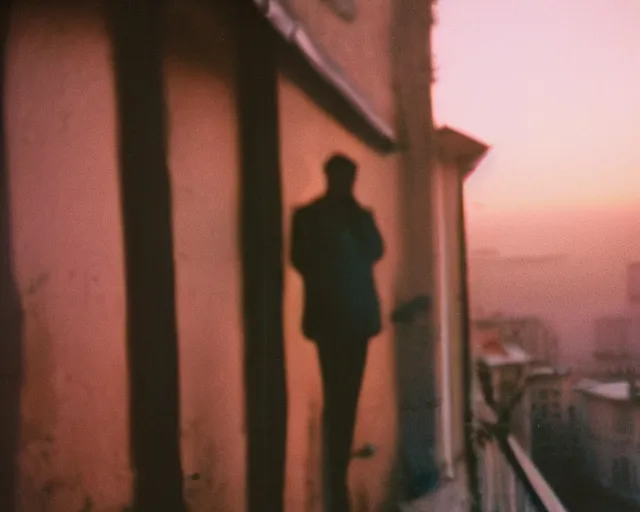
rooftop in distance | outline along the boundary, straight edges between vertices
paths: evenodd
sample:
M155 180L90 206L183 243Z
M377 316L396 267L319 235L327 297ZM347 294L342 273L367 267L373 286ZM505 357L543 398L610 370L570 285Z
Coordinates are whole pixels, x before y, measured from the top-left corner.
M528 353L516 344L506 343L501 344L501 350L486 350L480 355L480 359L490 367L498 367L502 366L527 364L531 362L531 358Z
M630 395L629 382L621 380L612 382L600 382L589 379L583 379L576 385L575 390L593 396L609 400L622 401L630 401ZM637 384L640 388L640 381L637 381Z

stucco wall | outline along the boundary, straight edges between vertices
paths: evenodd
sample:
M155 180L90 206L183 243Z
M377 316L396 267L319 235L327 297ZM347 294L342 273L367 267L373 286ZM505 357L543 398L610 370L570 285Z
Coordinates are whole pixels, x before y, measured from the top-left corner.
M129 501L131 476L129 471L123 257L119 199L114 102L109 42L97 11L57 11L28 8L18 4L13 17L7 53L6 120L10 200L14 248L13 263L24 312L22 399L19 465L20 471L19 510L75 511L91 506L93 510L121 510Z
M168 160L172 184L174 232L174 256L176 264L176 294L179 341L181 419L181 441L185 496L191 511L242 511L245 506L245 464L243 356L242 289L238 233L239 185L236 99L234 91L233 34L224 12L207 7L198 1L173 0L165 12L166 33L168 37L165 66L169 135Z
M376 266L375 274L382 305L384 328L382 333L371 341L360 402L354 443L356 448L370 442L379 449L372 459L352 461L350 475L354 504L364 510L372 510L384 500L397 448L396 406L393 328L388 319L393 302L398 256L398 171L396 157L378 155L347 133L303 93L282 77L280 83L280 100L285 234L289 235L291 215L294 208L321 194L324 190L323 162L334 151L346 152L361 165L355 192L361 202L374 210L387 250L383 260ZM286 499L287 511L320 510L320 457L322 398L320 373L315 346L304 338L301 333L302 303L302 281L287 260L285 284L285 325L289 407ZM284 254L289 255L288 238Z
M13 21L7 61L6 121L15 273L25 314L19 495L22 510L72 511L86 509L120 512L131 502L123 254L118 176L115 106L109 42L99 11L67 12L18 8ZM221 14L175 0L166 15L168 41L165 65L169 134L169 163L172 185L181 389L181 445L186 497L191 510L243 510L245 505L241 310L237 220L238 207L236 117L233 91L232 40ZM375 271L383 307L384 330L371 344L357 422L355 447L371 442L378 448L375 458L353 462L351 476L356 504L368 511L384 501L397 450L394 333L388 318L395 301L401 230L399 218L399 165L395 156L380 156L347 133L298 89L282 79L280 84L285 233L293 207L321 193L324 184L320 165L331 152L341 149L361 164L357 193L362 202L374 209L388 250ZM287 262L285 310L289 405L286 500L289 511L317 510L320 495L319 454L322 398L316 348L302 337L300 327L302 304L300 279ZM300 0L296 7L327 45L338 45L332 52L387 116L393 109L388 63L379 56L387 54L388 34L387 1L361 7L361 20L349 27L337 24L328 11L313 17L315 7Z
M30 511L123 511L131 502L123 250L118 176L117 127L109 39L99 10L40 9L18 5L13 17L7 53L6 122L14 269L24 312L24 371L22 387L19 468L19 508ZM190 510L243 510L245 506L242 359L241 280L237 236L238 186L235 99L233 92L232 39L220 14L183 1L167 11L166 79L169 133L169 163L172 183L181 387L181 441L186 497Z

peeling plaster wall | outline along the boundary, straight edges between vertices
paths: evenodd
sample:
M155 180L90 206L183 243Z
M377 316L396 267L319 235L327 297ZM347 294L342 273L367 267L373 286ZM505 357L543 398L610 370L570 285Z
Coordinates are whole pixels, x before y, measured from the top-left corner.
M185 477L185 495L190 511L241 511L245 509L245 462L243 357L242 288L238 233L239 191L238 151L233 59L233 38L223 14L195 1L175 0L170 2L165 16L168 39L165 68L169 117L169 164L172 183L181 392L182 458Z
M86 510L113 512L125 510L131 501L123 250L118 175L115 105L109 41L99 10L85 9L65 12L22 6L15 11L7 53L6 120L14 269L25 316L19 501L21 510L63 512ZM181 445L186 497L190 511L245 510L245 459L240 262L237 235L238 191L237 133L232 61L233 41L222 14L193 2L173 1L168 8L165 28L169 36L165 63L169 133L168 159L172 183L181 391ZM354 461L350 474L356 510L373 510L384 502L397 451L394 334L388 318L394 302L401 236L398 156L379 156L348 133L284 78L280 80L280 97L285 234L293 207L323 191L322 162L335 149L348 153L361 164L357 193L362 202L374 209L388 251L375 270L383 308L384 331L371 343L359 409L355 447L371 442L379 449L374 459ZM286 500L289 511L318 510L322 493L319 484L322 398L316 348L302 337L300 327L302 304L300 279L287 262L285 300L286 354L288 367L289 417ZM340 56L388 115L393 104L387 63L371 64L384 48L375 46L364 57ZM382 15L375 29L385 35L387 20ZM335 38L320 25L315 29Z
M109 38L99 9L30 7L25 3L15 9L7 52L6 122L14 269L24 312L24 354L19 465L19 509L31 511L124 511L131 503L132 479L130 465L123 250L118 176L117 125ZM245 509L242 353L241 280L237 235L238 173L232 37L223 14L193 2L172 2L167 13L165 73L169 131L168 161L172 179L181 388L181 438L185 495L190 511L237 511Z
M19 467L19 509L31 511L122 510L129 502L132 481L129 467L123 256L115 130L116 124L109 41L97 10L58 12L18 5L13 17L7 51L6 118L10 204L14 248L13 263L24 312L24 351Z
M301 279L288 260L291 215L294 208L312 199L324 191L323 163L332 152L341 151L353 157L360 166L355 192L360 201L373 209L386 246L386 254L375 270L376 281L381 298L384 331L371 341L359 407L354 444L356 449L366 443L375 444L379 451L373 458L352 461L350 477L354 510L362 511L377 510L385 499L396 457L397 441L394 335L389 315L393 305L398 259L397 249L401 230L398 224L399 194L398 189L399 171L397 157L378 155L345 131L313 103L311 99L285 79L280 79L280 100L284 210L286 239L285 313L286 359L288 371L289 414L288 431L286 505L289 511L320 511L322 490L321 486L320 459L322 396L320 370L315 346L303 337L301 327L303 301Z

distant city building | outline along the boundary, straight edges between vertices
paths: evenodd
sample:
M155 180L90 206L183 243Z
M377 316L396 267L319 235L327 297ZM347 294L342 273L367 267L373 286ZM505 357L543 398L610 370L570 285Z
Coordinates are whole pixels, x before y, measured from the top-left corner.
M630 369L636 372L640 372L640 262L632 262L627 265L627 290L628 306L618 313L599 317L594 320L593 361L594 365L590 374L596 375L600 378L618 378Z
M586 379L579 382L575 389L577 393L577 418L580 447L583 457L581 466L587 479L595 483L615 496L640 505L640 382L634 378L609 382L600 382Z
M572 392L573 376L568 370L555 368L550 366L537 366L530 369L528 375L527 394L530 407L531 457L551 482L562 480L562 469L564 464L572 461L578 449L576 431L576 413L572 401Z
M622 356L629 356L631 348L630 344L631 330L631 317L624 315L616 315L612 316L605 316L598 318L594 321L595 339L595 351L594 356L602 358L614 358Z
M516 344L502 341L500 327L476 325L473 331L473 343L477 361L484 363L490 370L493 398L497 403L506 404L527 381L529 366L532 362L532 358L523 348ZM530 452L530 435L529 406L526 392L511 413L511 431L525 450Z
M557 361L558 355L558 339L553 331L541 318L534 316L496 316L489 318L479 319L474 322L477 328L484 329L497 328L500 334L500 339L502 343L517 345L526 351L531 358L533 363L554 365Z
M594 320L594 347L593 356L595 364L594 373L602 378L620 378L628 369L640 370L640 315L628 314L620 314L599 317Z
M526 383L531 358L519 345L502 342L500 329L496 327L485 327L475 325L472 331L472 342L476 361L485 365L488 369L494 403L505 405L516 394L522 385ZM497 455L499 450L484 449L479 458L479 463L483 470L481 474L481 488L484 488L483 499L486 510L516 510L524 512L531 512L535 510L527 499L524 489L520 486L516 486L512 471L505 459ZM525 452L529 452L529 425L527 412L529 408L526 392L512 411L509 430ZM478 395L476 409L481 410L486 407L485 400Z
M628 265L627 270L627 287L628 299L631 304L640 306L640 262L633 262Z

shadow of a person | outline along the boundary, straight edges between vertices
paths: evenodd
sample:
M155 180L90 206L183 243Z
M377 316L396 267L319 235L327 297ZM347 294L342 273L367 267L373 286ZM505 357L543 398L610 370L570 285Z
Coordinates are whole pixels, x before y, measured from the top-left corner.
M373 265L383 257L384 246L372 212L359 204L353 194L357 168L357 164L344 155L334 154L325 164L327 190L323 196L294 212L292 234L292 263L304 279L305 303L303 318L303 330L305 337L315 342L319 353L324 395L323 427L326 446L325 477L327 509L333 512L344 512L349 510L347 475L359 396L369 340L381 331L380 305L373 274Z

